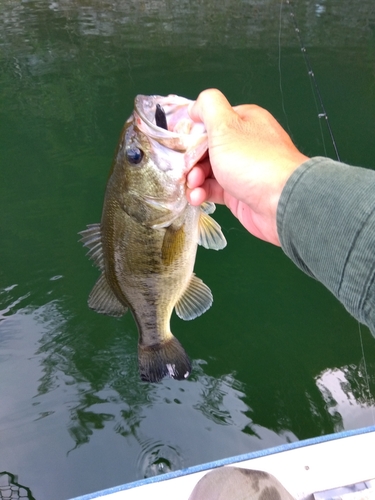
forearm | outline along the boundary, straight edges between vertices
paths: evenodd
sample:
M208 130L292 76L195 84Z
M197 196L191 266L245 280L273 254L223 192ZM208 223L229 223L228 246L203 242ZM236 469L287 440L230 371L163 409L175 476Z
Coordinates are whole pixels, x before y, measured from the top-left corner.
M302 164L292 175L284 188L278 205L277 218L278 234L283 250L303 271L320 281L337 297L354 317L368 326L375 336L375 171L349 166L324 158L316 157Z

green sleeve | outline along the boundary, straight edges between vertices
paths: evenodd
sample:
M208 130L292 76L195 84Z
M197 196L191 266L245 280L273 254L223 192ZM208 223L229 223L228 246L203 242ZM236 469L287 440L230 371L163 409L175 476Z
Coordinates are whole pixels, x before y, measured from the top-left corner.
M347 165L322 157L315 157L302 164L292 175L284 188L278 205L277 222L279 238L283 250L299 268L325 285L357 320L367 325L375 337L375 172L371 170Z

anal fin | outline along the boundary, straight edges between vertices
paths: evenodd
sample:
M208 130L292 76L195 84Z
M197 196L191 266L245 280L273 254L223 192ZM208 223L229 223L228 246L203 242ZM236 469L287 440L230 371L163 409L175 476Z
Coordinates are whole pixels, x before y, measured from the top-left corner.
M110 316L119 317L125 314L128 308L118 300L114 293L110 287L105 276L104 272L103 272L94 286L89 296L88 301L88 306L92 309L99 313L108 315Z
M182 296L176 304L175 309L177 315L184 320L191 320L201 315L209 309L213 302L213 297L211 291L208 286L204 284L204 282L193 274L187 288Z

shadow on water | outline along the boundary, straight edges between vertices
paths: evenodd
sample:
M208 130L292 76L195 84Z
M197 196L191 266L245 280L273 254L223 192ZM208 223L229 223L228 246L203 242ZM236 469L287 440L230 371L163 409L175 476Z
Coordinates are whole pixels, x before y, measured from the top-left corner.
M211 311L190 323L172 317L172 328L193 359L193 373L187 382L165 380L156 386L140 382L137 367L136 328L130 314L120 320L97 315L87 309L87 297L98 276L78 242L78 231L99 220L105 183L118 136L137 93L176 93L193 98L204 88L217 85L234 103L255 101L271 110L292 131L295 141L309 154L331 154L329 141L321 133L308 79L288 17L277 2L225 1L221 10L210 0L201 3L161 1L5 1L0 9L0 135L2 158L0 193L0 445L0 470L13 470L39 499L62 499L187 466L318 435L375 423L375 341L363 327L364 364L357 325L325 290L288 263L281 251L251 238L224 209L218 208L215 217L222 226L229 245L220 255L199 249L196 272L213 290L215 301ZM373 2L330 1L299 3L295 8L344 161L374 167L375 69L373 64L375 18ZM282 82L286 118L280 98L280 77Z

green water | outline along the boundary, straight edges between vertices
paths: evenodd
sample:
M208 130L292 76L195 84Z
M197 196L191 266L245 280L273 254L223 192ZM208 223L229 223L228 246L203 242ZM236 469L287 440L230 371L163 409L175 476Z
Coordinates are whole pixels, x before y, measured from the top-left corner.
M173 317L171 327L193 360L193 372L188 381L165 380L156 386L141 383L137 372L137 331L130 314L120 320L98 315L87 308L87 297L99 274L86 257L76 234L89 223L99 222L106 179L121 127L131 112L134 95L175 93L194 99L202 89L214 86L224 91L232 103L255 102L271 110L288 130L306 155L335 155L324 122L319 121L311 86L287 7L276 1L227 0L220 9L210 0L200 2L88 0L5 0L0 3L0 471L16 474L19 483L29 487L36 500L60 500L194 464L310 437L375 424L375 338L362 326L363 353L358 325L320 284L299 272L280 250L252 238L222 206L215 212L229 244L221 253L199 249L195 272L213 289L214 305L204 316L188 323ZM375 167L375 8L372 0L353 2L346 0L299 3L295 8L302 35L322 94L342 159L353 164Z

